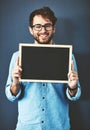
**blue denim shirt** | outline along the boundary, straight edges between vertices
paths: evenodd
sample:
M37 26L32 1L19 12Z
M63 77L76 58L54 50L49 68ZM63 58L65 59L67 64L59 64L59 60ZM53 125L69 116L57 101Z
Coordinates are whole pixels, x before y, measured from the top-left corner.
M8 78L7 80L5 92L8 99L13 102L13 101L17 100L18 102L18 120L16 128L16 130L70 130L70 126L69 111L69 100L74 101L78 100L81 94L80 84L78 82L78 90L75 96L73 97L70 96L68 92L68 88L67 88L66 84L60 83L48 83L30 82L20 82L21 88L19 92L16 96L13 96L10 90L10 86L12 82L12 70L15 64L18 54L18 52L17 52L13 54L10 65ZM75 69L77 70L74 56L71 57L73 57Z

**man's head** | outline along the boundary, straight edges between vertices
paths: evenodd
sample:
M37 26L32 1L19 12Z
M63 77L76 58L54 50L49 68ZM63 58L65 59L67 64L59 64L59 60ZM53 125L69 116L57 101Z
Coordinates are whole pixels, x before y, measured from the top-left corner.
M29 28L30 32L33 36L35 40L35 43L46 44L52 44L52 38L55 31L55 24L57 20L57 18L55 16L53 11L48 7L45 7L38 9L34 11L30 14L29 21Z

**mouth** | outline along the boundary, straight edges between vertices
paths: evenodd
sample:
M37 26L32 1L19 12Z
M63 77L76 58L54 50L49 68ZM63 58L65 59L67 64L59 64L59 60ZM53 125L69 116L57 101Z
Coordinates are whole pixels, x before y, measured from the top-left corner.
M44 39L48 37L48 35L40 35L41 38Z
M40 37L38 38L44 39L48 38L49 34L48 36L48 33L43 33L45 34L41 34L37 35Z

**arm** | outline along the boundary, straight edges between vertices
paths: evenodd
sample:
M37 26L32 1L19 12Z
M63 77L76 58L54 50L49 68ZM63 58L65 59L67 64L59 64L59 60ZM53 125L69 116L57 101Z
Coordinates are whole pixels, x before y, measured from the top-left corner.
M77 67L76 62L74 55L72 55L72 61L71 66L71 70L68 74L68 85L66 93L68 98L71 100L75 100L74 101L80 98L81 94L81 88L78 75L77 71Z
M10 89L11 93L15 96L17 95L20 90L19 77L20 79L22 70L20 66L19 65L19 56L16 61L15 67L14 68L12 72L12 83Z
M18 66L19 61L16 60L20 60L16 57L18 57L18 52L15 52L12 56L9 68L9 72L6 84L5 88L5 92L6 96L8 99L8 100L13 101L17 99L19 97L21 93L21 89L19 85L19 80L17 79L19 79L16 75L15 77L15 73L14 75L16 68L15 70L16 66ZM18 82L15 82L16 81Z
M68 74L68 82L69 80L68 85L68 91L69 93L72 97L75 96L75 95L77 91L78 85L77 87L78 81L78 74L74 69L74 64L72 60L71 66L71 70Z

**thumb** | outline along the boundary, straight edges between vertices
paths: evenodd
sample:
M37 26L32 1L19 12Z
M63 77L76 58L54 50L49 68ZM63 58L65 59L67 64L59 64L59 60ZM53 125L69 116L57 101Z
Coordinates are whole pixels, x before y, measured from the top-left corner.
M16 65L19 66L19 56L16 61Z

